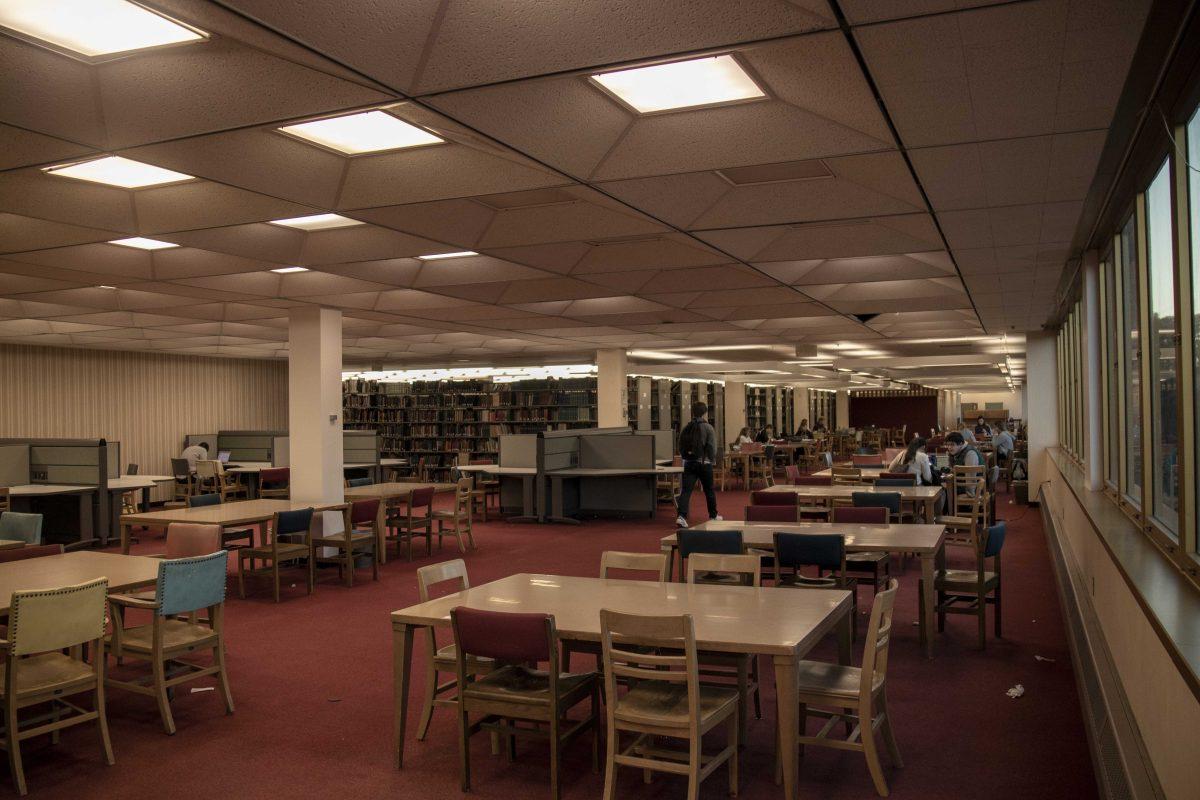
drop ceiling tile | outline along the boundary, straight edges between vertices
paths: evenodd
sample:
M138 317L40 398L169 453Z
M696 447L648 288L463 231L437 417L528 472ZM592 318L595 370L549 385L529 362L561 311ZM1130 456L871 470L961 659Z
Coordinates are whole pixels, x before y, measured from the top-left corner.
M942 243L930 216L925 213L791 226L773 226L723 231L699 231L696 235L715 246L740 258L753 262L895 254L941 249Z
M7 125L0 124L0 141L4 141L4 147L0 154L0 170L7 170L19 167L38 165L48 165L70 160L81 159L96 152L89 147L35 132Z
M12 253L73 245L90 242L100 242L122 237L127 234L117 231L96 229L28 217L16 214L0 212L0 252Z

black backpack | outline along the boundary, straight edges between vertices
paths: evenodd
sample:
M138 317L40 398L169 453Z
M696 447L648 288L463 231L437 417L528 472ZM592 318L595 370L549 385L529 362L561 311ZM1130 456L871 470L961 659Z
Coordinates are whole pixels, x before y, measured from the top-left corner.
M702 446L703 437L699 422L693 419L681 431L678 442L679 452L683 460L697 461L703 457Z

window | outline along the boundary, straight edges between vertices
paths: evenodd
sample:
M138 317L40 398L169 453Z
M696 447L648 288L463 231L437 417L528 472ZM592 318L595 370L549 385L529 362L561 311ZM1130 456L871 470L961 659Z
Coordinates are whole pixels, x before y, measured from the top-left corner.
M1188 177L1189 219L1191 254L1193 309L1192 331L1195 343L1193 373L1196 389L1200 390L1200 174L1193 165L1200 165L1200 110L1191 117L1187 125L1187 157L1185 165ZM1200 551L1200 535L1194 548ZM1197 485L1197 496L1200 497L1200 485Z
M1147 337L1151 406L1149 416L1152 451L1153 476L1151 490L1152 516L1177 538L1179 501L1179 454L1177 432L1176 350L1175 273L1169 160L1164 162L1146 192L1146 216L1150 326Z
M1140 337L1137 244L1136 239L1136 216L1131 216L1123 228L1120 237L1121 284L1122 292L1123 377L1125 396L1125 439L1123 444L1126 458L1123 492L1131 502L1140 507L1142 481L1140 378Z
M1119 484L1119 403L1120 377L1119 346L1114 254L1111 249L1101 264L1102 318L1104 336L1105 388L1106 395L1105 434L1105 480L1115 487Z

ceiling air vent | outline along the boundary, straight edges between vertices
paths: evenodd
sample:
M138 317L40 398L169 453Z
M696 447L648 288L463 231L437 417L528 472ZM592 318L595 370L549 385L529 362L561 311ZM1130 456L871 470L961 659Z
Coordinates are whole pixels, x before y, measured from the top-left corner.
M868 313L866 314L854 314L853 316L857 319L864 324L868 323L872 320L879 316L877 313Z
M835 176L822 159L803 160L739 167L726 168L715 171L726 181L736 186L831 178Z

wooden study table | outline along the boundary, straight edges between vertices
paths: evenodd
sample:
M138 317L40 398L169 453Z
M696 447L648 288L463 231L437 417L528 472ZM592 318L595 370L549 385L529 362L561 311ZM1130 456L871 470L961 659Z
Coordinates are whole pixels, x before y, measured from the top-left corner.
M774 550L773 532L808 534L838 533L844 536L847 552L874 552L882 551L894 554L916 553L920 559L924 590L919 600L922 611L920 622L920 637L927 658L933 658L933 638L929 628L934 618L934 571L944 554L945 526L933 524L910 524L876 525L821 523L759 523L736 520L709 521L690 527L695 530L740 530L743 535L743 545L745 549ZM674 533L661 539L661 546L668 559L668 574L673 576L677 538Z
M257 499L259 492L259 485L260 473L264 470L276 468L269 462L238 462L235 466L224 469L227 474L245 476L248 499ZM375 472L379 465L372 463L343 463L343 471L351 469L366 469Z
M537 510L535 504L535 478L537 474L537 467L502 467L490 464L486 465L460 465L456 467L460 473L472 475L480 474L517 478L521 479L522 489L522 505L520 515L509 517L506 521L521 523L537 522ZM503 496L501 496L500 503L501 513L503 510Z
M377 549L380 563L386 563L386 548L384 539L386 530L387 506L395 501L409 498L413 491L423 488L432 487L435 494L455 491L458 485L451 483L389 482L352 487L344 489L344 496L347 502L365 499L380 499L377 517Z
M828 632L838 631L840 661L849 663L851 593L837 590L702 585L528 574L517 574L392 613L394 687L394 748L397 769L403 767L413 644L416 632L423 627L450 628L450 609L460 606L491 611L552 613L560 639L596 642L600 639L600 609L610 609L626 613L694 616L697 650L771 656L774 668L778 703L777 722L781 753L790 754L781 760L785 797L796 797L798 716L798 663Z
M101 577L108 577L108 592L121 592L155 583L161 559L139 556L121 555L86 550L0 564L0 614L7 614L10 609L13 591L44 590L82 583Z
M809 499L820 499L828 501L836 499L851 500L854 493L858 492L881 493L900 493L902 503L910 503L923 506L925 520L935 519L935 506L937 498L942 494L943 488L939 486L897 486L875 487L871 485L808 486L786 485L779 484L762 491L771 492L790 492L799 495L800 500Z
M882 464L860 465L855 465L849 462L840 462L836 466L860 469L864 477L877 477L882 473L888 470L886 466ZM832 468L826 468L811 474L815 477L832 477Z
M259 524L271 520L275 513L312 508L317 512L342 508L345 503L325 503L283 499L259 499L222 503L210 506L174 508L157 511L122 515L120 519L122 553L128 554L132 527L139 525L159 527L165 527L172 523L216 524L223 528Z
M78 506L78 541L66 546L77 547L90 545L96 538L92 499L99 488L95 485L35 484L23 484L9 487L10 506L12 511L33 512L33 500L41 498L54 497L77 496Z
M141 500L139 510L150 510L150 490L159 483L171 482L175 479L171 476L155 475L126 475L107 479L107 489L110 495L109 506L109 521L101 539L106 544L109 537L119 530L120 525L119 521L123 505L122 497L125 493L140 490Z

